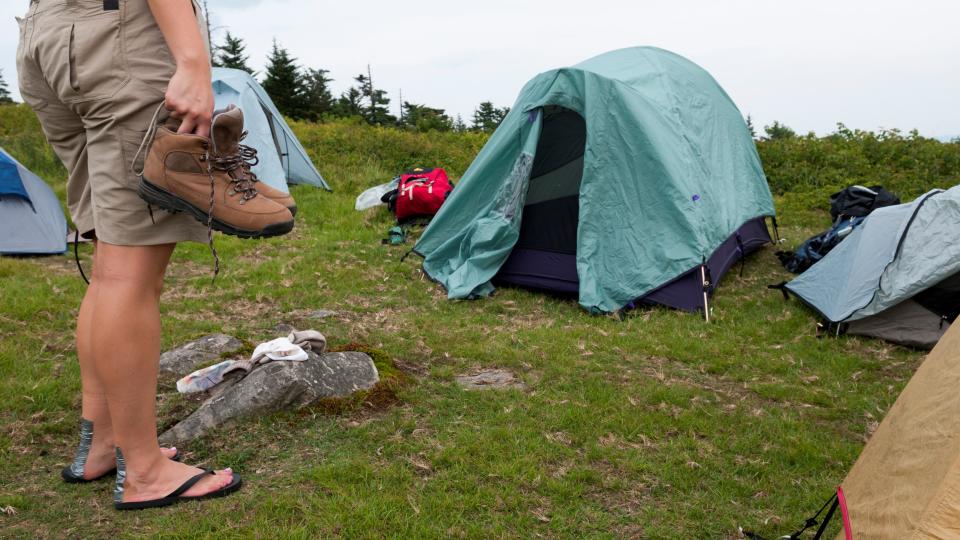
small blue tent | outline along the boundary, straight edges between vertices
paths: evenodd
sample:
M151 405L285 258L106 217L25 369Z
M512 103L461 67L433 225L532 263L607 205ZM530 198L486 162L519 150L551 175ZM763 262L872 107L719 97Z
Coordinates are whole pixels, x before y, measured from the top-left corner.
M31 172L0 148L0 228L3 232L0 236L0 254L13 255L34 255L62 253L66 251L67 224L59 201L54 193L44 181Z
M305 184L330 189L264 89L250 74L241 70L226 68L214 68L212 74L216 109L222 109L234 104L242 109L248 134L244 142L258 151L259 163L252 168L259 179L278 189L288 191L288 184Z
M822 315L833 329L853 334L876 337L900 344L929 349L935 345L960 313L960 185L947 191L933 190L910 203L878 209L824 258L785 287Z

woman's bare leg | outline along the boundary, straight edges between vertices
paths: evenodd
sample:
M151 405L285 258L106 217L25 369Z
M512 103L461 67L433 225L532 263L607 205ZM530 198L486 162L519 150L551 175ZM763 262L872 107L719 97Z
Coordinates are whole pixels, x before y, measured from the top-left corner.
M92 444L84 469L84 477L88 479L98 478L115 467L114 436L105 391L96 374L92 350L92 319L99 282L94 273L80 307L77 321L76 340L77 352L80 365L82 390L82 398L81 417L94 423ZM162 454L169 459L176 455L176 449L163 449ZM93 264L96 268L96 258L97 242L94 241Z
M107 401L115 445L124 453L127 473L123 501L128 502L154 499L166 496L188 479L201 471L197 468L171 461L163 455L157 442L156 421L156 395L161 331L159 305L164 273L174 248L173 244L157 246L116 246L100 241L98 247L93 279L97 282L88 321L89 353L93 357L94 374ZM231 480L229 469L203 479L187 492L187 496L201 495L227 485Z

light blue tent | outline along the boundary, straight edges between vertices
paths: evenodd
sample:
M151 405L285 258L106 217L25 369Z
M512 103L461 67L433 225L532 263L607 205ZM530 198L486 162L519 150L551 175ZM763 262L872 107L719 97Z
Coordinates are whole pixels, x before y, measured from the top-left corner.
M786 285L787 289L821 314L834 330L875 337L916 347L932 348L960 313L960 185L947 191L934 190L910 203L878 209L871 213L861 225L818 263Z
M244 142L258 151L259 163L252 168L261 180L278 189L288 191L288 184L305 184L330 189L264 89L251 75L244 71L230 68L214 68L212 74L216 109L222 109L232 104L242 108L248 134Z
M67 224L59 201L54 193L45 182L0 148L0 236L0 254L28 254L33 255L62 253L66 251Z

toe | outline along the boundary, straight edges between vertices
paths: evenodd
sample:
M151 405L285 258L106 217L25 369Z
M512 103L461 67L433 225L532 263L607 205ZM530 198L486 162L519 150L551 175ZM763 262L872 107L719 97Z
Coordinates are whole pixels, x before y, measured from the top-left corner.
M212 475L203 480L194 487L187 491L186 495L191 496L200 496L215 492L227 486L231 483L233 476L232 470L228 468L229 469L219 470Z
M233 478L233 474L232 469L228 469L230 468L218 472L218 476L220 477L220 484L218 489L225 487L230 484Z

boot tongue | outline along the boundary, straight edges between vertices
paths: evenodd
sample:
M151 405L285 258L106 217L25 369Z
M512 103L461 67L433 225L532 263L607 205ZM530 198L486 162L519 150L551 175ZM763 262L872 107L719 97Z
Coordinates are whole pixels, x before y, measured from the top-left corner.
M242 110L232 105L223 110L215 111L212 122L211 137L213 144L214 153L221 156L226 156L233 155L239 152L239 145L243 130L244 120Z

